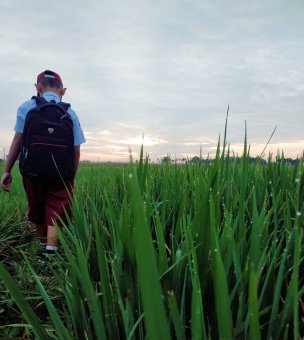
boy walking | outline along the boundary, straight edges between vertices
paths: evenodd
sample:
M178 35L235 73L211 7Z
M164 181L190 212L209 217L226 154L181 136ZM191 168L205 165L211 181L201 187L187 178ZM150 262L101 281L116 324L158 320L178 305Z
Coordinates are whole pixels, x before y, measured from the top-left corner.
M58 249L58 238L55 226L56 222L61 227L61 219L66 223L66 212L70 215L70 198L73 194L74 182L80 159L80 145L86 141L76 113L68 104L60 102L66 91L59 75L52 71L46 70L38 75L36 84L37 96L25 102L18 108L16 124L14 128L15 134L10 147L0 184L2 189L8 192L12 181L11 171L21 151L20 168L23 179L23 183L28 202L28 220L35 224L37 234L43 252L52 253ZM48 115L45 119L45 128L37 123L42 115L40 113ZM53 167L61 173L57 179L55 171L51 177ZM44 129L50 137L44 137ZM68 138L72 139L70 148ZM56 114L59 118L55 120ZM41 142L40 138L45 138Z

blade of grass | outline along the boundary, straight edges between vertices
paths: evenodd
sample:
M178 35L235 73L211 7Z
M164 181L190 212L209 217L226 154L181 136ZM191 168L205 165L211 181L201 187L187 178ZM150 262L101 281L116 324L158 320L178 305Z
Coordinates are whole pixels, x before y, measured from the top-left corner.
M254 265L252 262L251 267L250 273L249 292L249 311L248 309L249 317L249 331L250 339L260 340L261 336L259 322L258 300L257 293L257 282Z
M132 178L133 207L134 227L134 240L136 247L136 257L139 282L145 317L144 318L148 338L153 339L170 339L167 319L163 301L162 298L162 292L159 280L159 275L157 270L155 254L151 233L147 224L146 219L143 200L140 193L138 179L133 165L132 170L133 175Z
M219 335L220 339L232 339L233 329L229 292L227 284L227 279L221 255L219 249L220 249L217 231L217 227L214 223L215 219L215 210L213 197L214 196L210 195L210 219L211 221L210 226L212 251L212 268L213 282L215 293L216 310L218 323Z
M168 292L168 297L169 305L170 315L172 319L174 327L176 339L179 340L186 339L184 329L183 329L178 308L176 299L173 291L169 291L171 292Z
M86 258L83 250L81 246L77 240L76 247L78 264L85 293L87 302L94 327L95 333L97 338L104 339L106 338L106 335L104 326L104 322L102 317L103 315L98 295L89 274Z
M42 297L43 298L51 319L53 323L56 333L60 338L67 339L72 339L71 335L67 330L62 321L58 312L42 284L37 275L32 268L26 256L24 254L24 258L26 262L28 267L31 271L34 278L37 284Z
M48 334L36 315L22 294L11 276L5 268L3 264L0 261L0 271L1 277L5 283L11 294L14 300L22 312L24 316L29 323L29 327L31 327L34 333L38 339L52 339Z

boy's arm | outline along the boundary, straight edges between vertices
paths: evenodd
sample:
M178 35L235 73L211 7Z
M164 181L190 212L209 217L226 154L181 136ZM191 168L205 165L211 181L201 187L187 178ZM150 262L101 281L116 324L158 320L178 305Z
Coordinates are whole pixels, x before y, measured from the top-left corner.
M74 147L75 163L75 177L78 169L78 168L80 160L80 145Z
M20 133L16 132L10 147L8 157L5 163L4 170L4 172L1 179L1 183L0 184L2 189L6 191L9 191L10 184L12 180L11 171L19 155L21 149L22 133Z

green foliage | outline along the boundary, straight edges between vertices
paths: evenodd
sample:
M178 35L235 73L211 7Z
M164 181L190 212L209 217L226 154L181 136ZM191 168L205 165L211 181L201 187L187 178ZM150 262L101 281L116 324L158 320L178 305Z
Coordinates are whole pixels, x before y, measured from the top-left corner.
M43 269L37 263L32 230L25 221L26 206L17 172L11 194L1 193L0 220L1 235L0 254L4 262L0 267L0 318L2 335L44 338L87 339L105 338L114 339L188 339L265 339L297 338L304 336L303 285L304 259L303 241L304 185L303 161L293 166L285 162L274 162L270 156L266 164L251 161L245 139L243 156L240 161L231 157L228 149L223 159L218 148L215 160L181 165L165 162L156 166L143 159L143 149L138 163L125 165L81 165L78 175L76 193L72 206L73 218L60 234L61 252ZM5 309L11 317L3 317Z

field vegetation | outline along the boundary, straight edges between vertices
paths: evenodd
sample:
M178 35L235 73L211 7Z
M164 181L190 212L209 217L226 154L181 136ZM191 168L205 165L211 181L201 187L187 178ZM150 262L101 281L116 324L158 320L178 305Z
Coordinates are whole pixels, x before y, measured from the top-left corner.
M46 266L39 263L37 253L38 245L33 228L26 220L26 202L18 169L14 168L14 180L10 194L0 192L0 333L2 338L45 339L253 339L298 339L304 337L304 252L303 248L304 182L303 160L293 165L275 161L270 154L266 163L249 162L249 151L245 142L243 155L239 163L228 153L224 156L218 151L214 161L179 164L164 163L155 165L144 159L142 148L140 162L121 165L82 165L79 170L75 197L72 207L74 216L60 234L61 250Z

